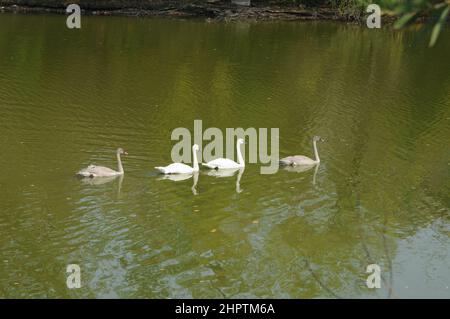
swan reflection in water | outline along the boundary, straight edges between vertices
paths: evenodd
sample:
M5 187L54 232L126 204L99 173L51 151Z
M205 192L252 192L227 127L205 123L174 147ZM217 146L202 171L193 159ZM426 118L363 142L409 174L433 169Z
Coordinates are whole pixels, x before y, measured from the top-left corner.
M316 164L314 165L295 166L282 166L283 170L290 172L301 173L309 170L315 167L313 177L313 185L317 184L316 183L316 175L318 171L320 164Z
M220 178L227 177L232 177L238 172L237 176L236 185L236 192L240 194L243 190L240 187L240 181L245 168L241 168L239 169L238 168L234 169L211 170L206 173L206 175ZM198 196L197 185L199 176L199 172L195 172L194 174L171 174L165 175L159 178L159 180L170 180L176 182L187 180L193 177L193 184L191 188L193 194Z
M117 176L99 177L87 177L81 178L81 182L86 185L95 186L103 185L112 182L116 180L118 181L117 195L119 198L121 191L122 184L124 177L124 175L115 175Z
M198 195L198 192L196 188L198 181L199 172L196 172L192 174L170 174L164 175L158 179L161 180L170 180L176 182L177 182L189 179L193 176L193 184L191 188L193 195Z
M228 169L216 170L212 170L208 171L207 175L216 177L220 178L225 177L230 177L234 176L236 172L238 172L236 182L236 191L237 193L241 193L243 191L240 187L240 181L242 176L245 169L244 167L240 168Z

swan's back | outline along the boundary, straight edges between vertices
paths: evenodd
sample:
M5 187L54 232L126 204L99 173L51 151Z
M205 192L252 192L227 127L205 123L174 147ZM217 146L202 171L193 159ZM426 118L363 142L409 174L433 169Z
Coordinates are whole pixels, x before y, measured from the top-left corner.
M78 176L85 177L107 177L119 175L120 173L116 171L106 167L93 165L91 165L86 168L81 170L77 173Z
M174 163L164 167L156 167L154 168L165 174L189 174L193 172L194 171L193 168L185 164L181 163Z
M232 160L225 158L220 158L213 160L205 164L201 164L203 165L213 169L219 169L236 168L240 167L240 165Z
M295 166L298 165L313 165L317 163L316 161L308 157L301 155L297 155L293 156L290 156L280 159L280 164L285 165Z

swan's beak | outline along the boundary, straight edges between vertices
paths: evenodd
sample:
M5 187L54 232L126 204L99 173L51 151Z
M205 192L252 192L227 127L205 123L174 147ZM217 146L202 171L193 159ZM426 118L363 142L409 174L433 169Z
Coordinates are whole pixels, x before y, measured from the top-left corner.
M122 154L127 155L128 155L128 152L127 151L123 151L125 152Z

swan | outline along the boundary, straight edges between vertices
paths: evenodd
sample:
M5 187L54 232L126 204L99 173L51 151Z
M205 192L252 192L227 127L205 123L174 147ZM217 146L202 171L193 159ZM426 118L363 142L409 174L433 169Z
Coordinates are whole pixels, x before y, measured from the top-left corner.
M295 166L310 166L315 165L320 163L320 160L318 152L316 143L318 142L316 141L323 141L323 139L319 136L314 136L312 140L313 141L313 145L315 157L315 160L312 159L308 157L300 155L290 156L280 159L280 164L282 165Z
M238 163L232 160L225 158L220 158L210 161L206 163L202 163L202 165L207 167L211 169L237 169L245 167L245 162L242 156L241 150L240 149L240 145L244 144L244 140L240 138L237 141L236 147L237 151Z
M181 163L173 163L167 166L163 167L155 167L157 170L164 174L192 174L199 171L199 167L197 157L197 151L199 150L199 146L195 143L192 148L193 154L193 167L191 167L185 164Z
M121 160L121 155L128 155L128 153L121 148L118 148L116 152L117 159L118 165L118 171L116 171L107 167L93 165L89 165L88 167L81 170L75 174L81 177L88 177L92 178L97 177L111 177L120 175L124 175L124 171Z

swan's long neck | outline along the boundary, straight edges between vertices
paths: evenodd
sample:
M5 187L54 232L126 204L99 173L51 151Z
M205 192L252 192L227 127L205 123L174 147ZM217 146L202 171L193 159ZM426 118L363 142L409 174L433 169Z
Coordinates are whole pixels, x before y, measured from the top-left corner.
M238 142L236 148L237 148L237 152L238 162L241 166L244 166L245 164L244 160L242 156L240 145Z
M197 158L197 153L195 149L195 148L192 149L193 153L193 167L194 171L199 171L198 159Z
M318 163L320 163L320 160L317 148L316 141L313 141L314 152L315 156L315 161Z
M124 173L124 170L122 165L120 153L118 151L117 156L118 168L118 172L122 174Z

